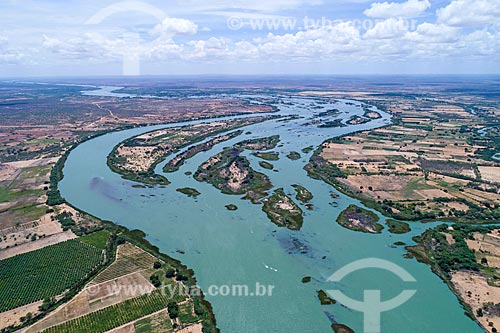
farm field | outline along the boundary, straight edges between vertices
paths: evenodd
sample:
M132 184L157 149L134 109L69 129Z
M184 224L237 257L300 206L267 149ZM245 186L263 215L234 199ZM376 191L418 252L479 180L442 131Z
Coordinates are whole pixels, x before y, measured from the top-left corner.
M66 290L83 279L88 274L103 262L103 250L77 240L69 240L64 242L50 246L31 252L19 255L0 261L0 277L2 284L0 291L0 312L6 311L27 304L62 294ZM21 284L24 288L18 288Z
M317 169L317 176L330 182L343 192L360 199L390 217L405 220L442 219L467 222L483 222L492 221L500 217L500 183L498 177L498 162L483 158L482 151L485 147L485 139L480 139L475 129L486 126L489 120L488 115L477 116L468 112L462 107L451 104L444 105L438 102L407 99L404 106L395 104L388 105L395 118L395 125L345 136L328 141L317 151L307 168L312 175ZM321 168L330 168L329 175L321 174ZM463 123L469 124L466 130Z
M69 333L73 332L78 333L99 333L107 331L143 317L150 314L158 311L165 307L170 301L179 302L186 297L178 295L170 296L164 295L167 294L160 289L154 291L150 294L141 296L103 309L69 321L57 326L55 326L43 331L49 333Z

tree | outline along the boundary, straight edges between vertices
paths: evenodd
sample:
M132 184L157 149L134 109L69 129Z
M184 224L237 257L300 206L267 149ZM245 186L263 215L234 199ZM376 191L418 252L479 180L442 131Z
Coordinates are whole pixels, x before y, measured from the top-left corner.
M154 274L150 276L150 280L153 285L157 288L161 286L161 282L159 278L156 274Z
M167 306L168 312L171 319L174 319L178 317L179 313L179 308L177 304L178 303L173 302L169 302Z
M172 278L174 277L176 273L174 269L173 268L169 268L167 269L165 274L166 278Z
M162 265L161 264L159 261L155 261L153 265L154 270L155 269L157 269L161 268Z

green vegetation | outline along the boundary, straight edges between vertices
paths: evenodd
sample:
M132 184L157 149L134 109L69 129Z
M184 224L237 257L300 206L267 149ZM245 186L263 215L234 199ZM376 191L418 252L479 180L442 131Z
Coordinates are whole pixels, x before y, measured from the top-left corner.
M330 298L324 290L318 290L317 293L318 298L320 301L321 305L327 305L336 304L336 301L332 298Z
M352 204L341 213L337 219L337 222L342 226L350 230L363 232L370 233L380 233L384 226L378 223L379 219L377 215L370 211Z
M169 292L162 292L160 288L151 293L119 303L66 322L43 331L49 333L99 333L107 331L158 311L166 307L169 302L173 301L177 303L185 299L185 296L177 294L172 297L169 296Z
M319 149L314 153L309 162L304 168L308 173L309 177L316 179L321 180L338 188L341 184L336 180L337 177L344 178L348 177L343 171L334 164L330 163L319 155L321 150Z
M187 302L180 305L179 304L178 311L178 316L180 321L184 324L191 324L196 322L199 320L198 316L194 313L193 304L192 302Z
M108 165L110 169L114 172L119 174L125 179L132 181L149 185L169 185L170 182L165 176L154 173L154 167L149 167L148 171L142 172L138 172L128 171L122 168L118 167L124 160L120 157L110 155L108 158ZM154 165L155 166L164 159L159 159Z
M230 204L225 206L227 210L234 211L235 211L239 208L237 206L233 204Z
M203 143L193 146L189 148L184 152L178 155L172 159L164 166L163 171L166 172L174 172L178 170L185 162L187 160L195 156L200 152L207 151L217 144L234 138L242 134L242 130L239 130L228 134L222 135Z
M263 168L269 170L273 170L274 168L273 164L269 163L265 161L259 161L259 165Z
M93 246L97 248L102 250L106 249L108 241L110 237L110 235L109 231L105 230L101 230L91 234L83 236L77 239L82 242Z
M196 198L197 196L201 194L200 192L193 188L185 187L187 188L180 188L176 189L176 191L184 194L188 196L188 197L192 197Z
M317 127L321 128L335 128L344 127L348 126L344 124L342 119L336 119L332 121L329 121L325 122Z
M0 294L0 313L23 305L62 294L68 289L72 287L94 271L103 263L104 258L102 250L76 239L60 243L0 261L0 279L1 283Z
M308 190L304 187L300 185L296 184L292 185L292 186L295 190L297 194L296 195L296 199L302 203L305 204L309 202L309 201L313 199L313 194Z
M310 147L303 148L301 151L305 154L307 154L314 150L314 147L312 146L308 146Z
M234 145L234 147L238 149L257 150L270 150L276 148L276 147L280 141L280 138L278 134L274 136L264 138L252 139L243 141Z
M291 152L286 156L291 160L299 160L301 157L300 153L296 152L297 151L293 151Z
M58 188L58 183L62 180L64 176L62 171L65 163L69 154L70 150L66 151L58 160L53 167L50 174L50 183L49 190L47 193L47 205L52 206L61 204L65 202L64 197L63 199Z
M278 161L279 159L279 153L277 152L256 152L258 153L253 153L253 155L265 160L270 161Z
M300 230L303 223L303 213L299 206L290 198L285 193L282 188L274 191L273 195L263 200L263 210L271 221L280 227L285 227L292 230Z
M446 280L450 278L449 274L451 271L466 270L478 271L482 268L477 262L475 254L468 246L465 240L471 238L473 233L476 232L484 234L489 232L492 228L479 226L472 226L460 224L455 224L450 231L448 225L444 224L433 229L428 230L420 236L413 238L420 245L406 247L410 254L414 256L420 261L431 265L438 274ZM453 244L449 244L446 238L445 233L451 234L455 242Z
M224 194L246 194L245 198L251 199L255 203L261 198L267 194L266 191L273 187L267 176L254 170L250 165L250 163L246 157L240 155L241 150L233 148L226 148L220 153L216 155L199 167L194 176L196 180L206 182L221 190Z
M390 232L394 234L403 234L407 233L411 231L411 229L408 223L400 221L392 220L386 220L386 224L388 227Z

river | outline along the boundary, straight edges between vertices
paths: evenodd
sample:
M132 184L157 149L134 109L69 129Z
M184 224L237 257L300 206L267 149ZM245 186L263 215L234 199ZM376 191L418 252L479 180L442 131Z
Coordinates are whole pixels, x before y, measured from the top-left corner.
M404 249L390 246L397 241L412 243L411 238L429 228L432 224L411 223L412 232L405 235L393 235L385 231L379 235L364 234L344 229L335 222L339 213L351 203L363 205L356 200L341 194L338 199L331 199L330 192L336 192L331 186L308 177L303 168L312 153L302 155L300 160L292 161L285 157L291 151L298 151L309 146L317 147L326 139L352 132L379 127L390 123L390 115L378 110L382 117L364 124L337 128L319 128L309 123L312 115L334 108L342 112L336 118L348 119L353 115L364 115L360 102L342 100L327 103L323 100L295 97L281 97L286 103L277 104L280 115L299 115L304 118L287 121L272 120L244 128L251 133L217 145L210 151L201 153L186 162L177 173L164 175L173 183L163 188L133 188L133 184L110 171L106 164L106 157L115 145L125 139L154 129L189 124L194 122L146 127L111 133L85 142L71 152L64 168L64 178L60 184L62 195L72 204L101 218L114 221L131 229L141 229L148 235L147 239L165 253L180 260L194 270L200 286L206 291L213 285L274 285L272 296L248 297L206 295L211 303L222 333L309 332L331 332L330 319L351 326L357 332L363 332L363 314L349 309L340 304L321 306L316 296L316 290L338 289L355 299L362 300L364 289L380 289L384 300L393 298L405 289L416 289L417 293L408 302L394 310L382 314L382 333L417 333L428 332L451 333L478 333L483 331L478 325L467 317L457 299L444 283L425 265L403 258ZM257 158L245 153L255 169L268 175L276 188L283 187L287 193L294 193L291 184L301 184L313 193L314 211L305 211L304 226L299 232L278 228L267 219L260 206L220 192L209 184L199 182L185 175L186 171L194 172L201 163L226 147L245 139L280 134L282 146L274 150L280 152L280 160L272 163L278 172L261 169ZM372 269L352 273L339 283L327 283L327 278L339 268L356 260L372 257L386 259L399 265L415 277L416 282L405 283L389 272ZM189 198L174 189L191 186L202 193L197 199ZM224 206L229 204L236 204L239 210L229 212ZM314 279L308 284L300 283L303 276L310 276ZM163 162L156 170L161 173Z

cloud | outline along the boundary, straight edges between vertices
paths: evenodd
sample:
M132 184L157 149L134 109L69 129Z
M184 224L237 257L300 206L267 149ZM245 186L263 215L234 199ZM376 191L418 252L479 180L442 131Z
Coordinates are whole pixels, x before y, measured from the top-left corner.
M460 36L460 29L452 27L447 26L442 24L422 23L417 28L415 31L410 32L406 35L406 39L416 42L424 44L445 43L453 43L458 41Z
M9 38L5 36L1 35L0 36L0 63L5 64L17 64L24 60L26 58L23 52L22 51L11 48L9 44Z
M438 22L451 26L462 27L466 27L491 24L500 22L500 4L498 0L454 0L447 6L436 11Z
M374 27L366 32L364 36L365 38L374 39L391 39L405 35L408 31L408 25L405 20L401 19L390 18L381 22L377 22Z
M155 26L151 33L152 35L169 36L169 37L177 35L192 35L196 34L198 30L198 26L190 20L176 18L172 18L166 17L162 22Z
M369 17L378 18L413 18L419 16L429 8L431 7L431 3L427 0L409 0L406 2L401 3L387 2L382 2L372 3L370 8L364 11L364 14Z

